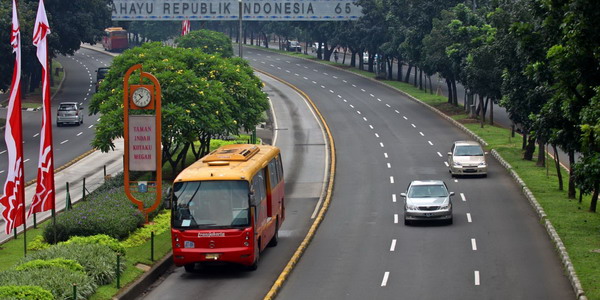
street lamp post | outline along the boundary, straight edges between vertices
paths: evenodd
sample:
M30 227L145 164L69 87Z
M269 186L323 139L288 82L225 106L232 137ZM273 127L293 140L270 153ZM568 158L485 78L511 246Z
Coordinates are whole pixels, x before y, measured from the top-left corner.
M242 16L243 10L242 12L243 7L242 0L238 0L239 6L239 30L238 34L239 46L239 57L241 58L243 57L242 42Z

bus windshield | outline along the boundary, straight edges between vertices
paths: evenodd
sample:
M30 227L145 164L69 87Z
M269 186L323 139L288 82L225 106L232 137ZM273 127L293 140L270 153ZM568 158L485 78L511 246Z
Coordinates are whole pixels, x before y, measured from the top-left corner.
M173 227L181 230L190 229L240 227L249 226L249 190L247 181L237 180L225 181L202 181L180 182L175 183L173 189Z

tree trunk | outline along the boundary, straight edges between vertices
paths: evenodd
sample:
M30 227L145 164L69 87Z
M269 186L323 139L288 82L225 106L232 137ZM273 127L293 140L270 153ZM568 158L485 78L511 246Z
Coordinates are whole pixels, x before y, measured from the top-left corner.
M419 69L419 88L420 90L424 90L423 83L423 73L422 69Z
M523 158L525 160L531 161L533 160L533 156L535 149L536 145L535 143L535 139L533 136L529 136L525 150Z
M264 47L268 49L269 47L269 39L267 33L263 33L264 39Z
M417 66L415 66L415 70L413 78L414 82L413 86L414 85L416 87L418 86L417 79L418 74L419 70Z
M346 56L347 52L347 48L345 46L344 48L344 52L342 60L342 64L345 65Z
M494 124L494 109L493 111L494 105L494 100L492 97L490 100L490 120L489 124L493 126Z
M453 96L452 89L452 84L450 80L448 79L446 79L446 82L448 90L448 101L446 101L450 104L452 104L452 94Z
M540 167L544 167L546 166L545 157L546 157L545 152L545 143L543 140L539 139L538 140L538 156L536 164L536 166Z
M452 81L452 103L454 106L458 106L457 92L456 81L454 78Z
M429 85L430 89L430 94L434 95L432 94L434 93L433 90L432 81L431 77L433 76L428 76Z
M356 62L355 57L356 59L356 53L358 52L353 52L351 49L351 53L350 66L351 67L355 68L356 66Z
M404 80L404 82L409 83L410 75L413 66L409 63L407 72L406 73Z
M591 200L590 207L590 212L596 212L596 210L598 199L600 187L600 179L596 179L594 182L594 189Z
M388 58L386 59L387 69L387 79L389 80L393 80L393 58Z
M561 192L564 188L563 185L563 181L561 169L560 164L560 160L558 155L557 148L556 144L552 144L552 145L554 152L554 157L555 165L557 173L558 180L559 186L559 190L561 190Z
M483 108L484 100L484 96L481 95L479 96L480 100L480 127L483 128L484 128L485 118L485 112Z
M574 150L569 149L571 150L568 150L569 164L569 177L568 198L573 200L576 196L575 180L573 167L575 163L575 157Z
M402 64L400 60L401 59L398 59L397 66L397 81L402 81Z

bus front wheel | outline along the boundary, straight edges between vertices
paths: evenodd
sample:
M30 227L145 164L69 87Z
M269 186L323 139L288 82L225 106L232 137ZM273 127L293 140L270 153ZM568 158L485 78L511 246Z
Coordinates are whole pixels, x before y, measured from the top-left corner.
M186 272L191 273L195 271L195 263L192 263L184 265L184 268Z

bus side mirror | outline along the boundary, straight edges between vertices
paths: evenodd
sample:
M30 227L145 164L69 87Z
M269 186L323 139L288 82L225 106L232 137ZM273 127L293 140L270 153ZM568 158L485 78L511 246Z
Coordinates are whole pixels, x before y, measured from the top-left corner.
M253 191L250 191L248 195L249 197L249 199L251 206L255 206L255 195Z
M165 195L163 195L163 200L164 206L166 209L170 209L172 208L171 201L172 187L169 187L167 190Z

